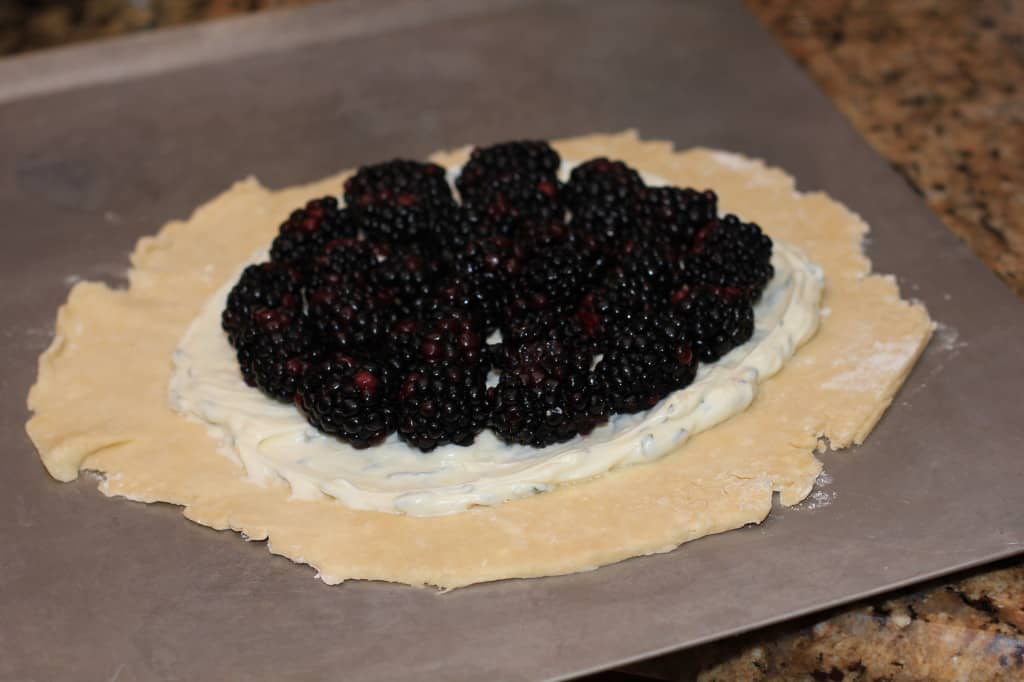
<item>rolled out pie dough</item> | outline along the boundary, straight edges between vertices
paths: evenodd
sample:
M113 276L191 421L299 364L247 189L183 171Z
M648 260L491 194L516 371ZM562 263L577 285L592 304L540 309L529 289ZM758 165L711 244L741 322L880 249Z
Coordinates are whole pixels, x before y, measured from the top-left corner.
M749 410L690 440L683 448L652 463L629 467L548 493L448 516L418 517L349 509L334 500L292 500L286 484L262 486L246 480L243 468L222 453L203 425L187 420L169 407L167 393L174 347L204 301L255 251L271 241L282 218L311 197L337 193L346 173L300 187L270 192L250 177L196 210L187 221L169 223L156 236L141 238L131 258L130 287L120 291L92 281L76 284L58 315L56 338L40 359L38 379L27 400L34 414L26 428L51 476L69 482L83 469L103 472L102 493L139 501L181 504L187 518L212 528L242 531L250 539L267 539L271 552L314 566L325 583L367 578L449 588L504 578L545 576L587 570L628 557L670 551L688 540L762 521L770 511L773 490L787 506L806 498L822 466L813 453L823 435L835 449L864 441L929 339L933 327L923 306L902 301L893 277L873 275L859 245L869 227L857 216L822 193L796 193L793 178L758 161L705 148L676 153L669 142L640 141L634 132L567 139L553 144L565 159L611 156L680 185L715 189L723 209L760 224L771 236L799 245L827 274L821 329L778 375L763 384ZM464 162L467 149L433 156L443 166Z

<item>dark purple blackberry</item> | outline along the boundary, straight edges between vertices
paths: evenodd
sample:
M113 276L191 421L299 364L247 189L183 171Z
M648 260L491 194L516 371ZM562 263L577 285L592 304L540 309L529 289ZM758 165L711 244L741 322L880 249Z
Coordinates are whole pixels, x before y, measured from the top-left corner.
M629 206L644 199L646 195L646 186L636 171L621 161L614 161L601 157L580 164L572 170L570 177L563 190L563 196L566 204L571 211L585 210L590 206Z
M593 356L593 342L576 319L550 311L529 313L518 319L510 320L501 327L502 342L492 357L493 364L502 368L509 368L518 365L529 365L551 363L569 365L574 371L589 371Z
M593 282L601 277L604 264L602 260L594 254L569 246L559 246L538 254L527 263L519 283L521 290L544 296L555 307L569 306L575 308L583 293L588 290Z
M666 331L663 319L656 315L632 320L630 326L612 339L593 373L607 393L613 412L632 413L650 409L666 395L691 383L696 376L697 358L687 343L681 329L675 326Z
M525 141L474 150L457 181L464 204L455 205L441 166L398 160L363 168L345 184L346 209L329 197L313 200L290 216L272 245L271 262L246 269L231 293L221 319L246 380L279 400L294 399L313 425L359 447L378 442L397 427L405 441L425 452L445 443L469 444L486 422L506 441L541 447L588 432L614 412L642 411L693 379L697 361L712 361L752 337L753 305L771 276L771 243L756 226L729 216L718 219L715 193L668 187L647 188L638 174L625 164L600 157L578 166L564 187L558 181L559 157L546 143ZM486 390L486 377L491 369L502 370L497 385ZM484 339L500 328L502 341L489 347Z
M437 362L413 366L404 377L396 395L397 430L401 439L427 453L438 446L451 443L463 446L470 445L481 430L488 424L489 408L486 393L486 367L479 363L465 365L452 362Z
M428 242L437 234L445 230L447 225L458 219L455 204L443 206L420 204L409 205L381 203L360 208L356 213L356 222L370 240L382 240L403 245L412 242Z
M702 362L713 362L734 348L748 341L754 333L754 315L750 301L727 290L711 288L701 288L691 289L685 286L673 295L667 313L685 332L698 359Z
M311 290L324 286L333 286L341 282L355 282L362 285L368 281L371 272L381 260L390 255L390 247L369 241L350 238L343 238L330 241L313 260L308 285Z
M491 413L490 422L492 428L503 441L539 447L569 440L577 435L588 433L608 418L608 403L605 391L592 373L575 370L566 364L548 363L519 364L503 372L496 387L490 390Z
M581 327L599 348L604 348L609 340L614 337L636 316L653 312L657 307L659 302L645 283L632 280L617 280L610 277L604 285L584 295L576 311L576 317Z
M437 309L419 319L402 319L394 324L387 341L389 356L399 367L409 367L426 364L456 364L462 366L475 366L483 361L484 344L479 323L465 311Z
M772 242L756 224L742 222L733 215L727 215L719 221L714 221L696 234L689 258L684 259L683 279L689 284L740 289L749 300L756 301L775 272L771 264Z
M444 270L443 264L433 255L432 251L413 243L396 247L369 272L369 286L375 290L379 299L393 302L395 306L404 310L410 310L416 308L422 300L433 298L435 290L435 282Z
M389 332L396 322L398 311L386 301L379 300L374 292L365 287L346 282L322 286L308 293L308 308L311 321L323 337L329 348L346 352L373 356L382 352Z
M590 371L594 356L589 340L573 319L549 312L541 312L508 324L502 330L502 344L492 351L492 361L503 370L497 385L490 391L492 427L502 440L539 447L567 440L578 434L587 434L608 417L608 400L603 388Z
M662 299L679 283L681 272L679 261L679 252L667 245L647 242L629 242L624 245L622 254L617 265L611 269L608 279L610 285L618 287L630 287L643 290L645 299L649 300L653 298Z
M648 189L645 199L635 206L636 226L636 238L668 244L679 251L684 251L689 248L699 230L717 217L717 198L713 191L708 190L701 192L688 188L684 189L675 187L657 187Z
M493 194L497 185L530 184L527 179L537 180L542 179L554 181L557 191L557 175L561 161L559 155L545 141L515 141L474 149L455 182L465 203Z
M297 309L301 308L301 282L298 272L290 266L278 263L267 262L246 267L239 279L228 295L226 305L221 317L222 327L228 334L229 342L235 346L238 334L250 322L253 311L259 308L278 308Z
M385 368L374 363L343 356L339 356L309 368L302 379L295 398L295 403L313 426L327 434L340 438L358 449L379 443L395 429L394 409L389 398L392 389L388 373Z
M452 215L450 220L438 221L436 233L432 236L432 240L443 259L451 261L474 241L486 240L492 237L509 237L513 227L512 222L496 220L479 212L466 207L459 207Z
M324 353L324 346L316 331L298 311L264 308L259 308L253 314L253 321L244 327L236 341L236 354L243 378L248 384L259 388L270 397L287 402L292 400L300 380L308 366L319 361Z
M446 180L445 169L437 164L396 159L387 162L361 167L355 175L346 180L344 187L344 196L347 205L357 210L372 206L390 205L395 206L447 207L453 202L451 190Z
M452 277L438 289L449 305L464 305L479 318L487 330L495 328L506 315L514 287L522 270L522 261L513 241L503 236L494 236L470 242L463 251L453 256L450 265Z
M573 210L569 225L574 231L590 237L593 248L611 256L619 252L623 243L634 238L637 230L637 215L632 206L620 204L583 204Z
M337 201L333 196L311 200L303 209L298 209L280 226L278 235L272 243L270 254L272 261L284 263L306 270L311 262L323 249L326 244L334 240L345 238L356 238L357 228L350 211L346 209L339 209Z
M523 224L535 221L560 220L564 218L565 210L559 199L557 179L513 176L491 183L478 194L464 200L467 207L483 216L494 224L503 226L502 233L509 234Z

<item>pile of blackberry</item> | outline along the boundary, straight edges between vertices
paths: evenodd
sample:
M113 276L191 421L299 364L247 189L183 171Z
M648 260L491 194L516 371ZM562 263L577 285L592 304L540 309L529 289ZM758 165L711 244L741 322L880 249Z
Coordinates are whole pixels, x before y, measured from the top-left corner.
M444 444L469 445L485 427L507 442L542 447L588 433L615 413L641 412L694 380L698 362L712 362L752 337L753 307L772 275L770 239L754 224L718 214L716 194L672 187L648 187L636 171L621 162L598 157L574 167L567 183L559 181L560 157L545 141L519 141L475 149L456 181L458 202L440 165L399 159L361 168L344 186L344 207L333 197L316 198L290 215L271 246L270 261L248 267L230 293L221 319L245 380L276 400L293 401L314 427L359 448L375 445L393 433L424 453Z

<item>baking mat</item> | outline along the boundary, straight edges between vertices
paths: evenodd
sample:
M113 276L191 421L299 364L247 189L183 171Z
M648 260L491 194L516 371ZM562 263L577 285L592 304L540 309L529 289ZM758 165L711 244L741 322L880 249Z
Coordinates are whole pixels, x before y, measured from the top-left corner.
M484 6L466 3L349 2L65 50L0 63L0 299L2 310L0 540L0 679L409 679L527 679L565 677L690 645L1017 552L1024 541L1024 438L1018 387L1024 384L1024 317L1017 302L861 139L737 2L510 2ZM666 555L635 559L582 575L481 585L445 594L372 582L329 588L314 580L312 570L268 555L265 546L187 523L174 507L105 500L89 479L62 486L47 478L24 432L26 391L34 379L36 355L50 342L55 310L77 278L120 280L132 244L252 172L273 188L305 182L363 162L521 136L558 137L632 127L651 138L731 149L768 160L797 176L801 189L824 189L863 215L874 228L868 248L878 270L897 273L906 294L923 300L942 327L888 413L864 447L824 456L833 481L799 509L777 509L764 525L700 540Z

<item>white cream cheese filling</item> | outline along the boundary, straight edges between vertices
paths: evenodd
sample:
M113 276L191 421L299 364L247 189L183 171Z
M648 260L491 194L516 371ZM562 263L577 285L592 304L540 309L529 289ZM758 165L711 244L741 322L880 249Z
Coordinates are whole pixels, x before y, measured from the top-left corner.
M394 435L374 448L358 450L311 427L294 406L273 401L242 381L234 354L220 326L220 315L234 279L210 298L186 332L175 353L169 397L174 408L207 424L226 447L225 451L243 464L250 479L260 483L283 478L298 498L332 497L352 508L425 516L459 512L475 505L492 505L551 489L560 484L592 477L622 466L654 460L678 450L688 438L745 410L756 395L758 383L777 373L798 347L816 333L824 274L795 247L776 241L772 252L775 275L755 308L755 331L752 339L711 365L701 365L694 383L669 395L648 412L615 416L588 435L541 449L502 443L487 429L469 447L443 446L428 454L407 446Z

